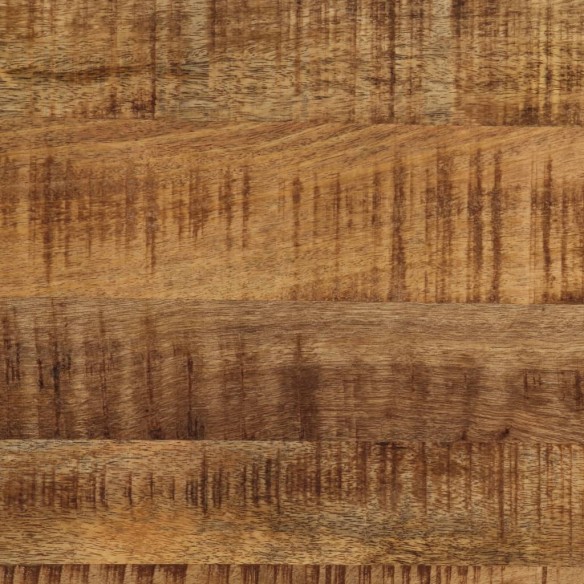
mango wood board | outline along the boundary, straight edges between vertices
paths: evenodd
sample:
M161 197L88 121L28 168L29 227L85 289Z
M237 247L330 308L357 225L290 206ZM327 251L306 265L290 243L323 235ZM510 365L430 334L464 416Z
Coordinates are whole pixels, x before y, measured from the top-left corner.
M346 441L328 442L157 441L109 442L95 441L6 441L0 444L0 554L9 563L173 563L188 559L190 563L289 563L300 564L441 563L446 556L453 564L487 564L581 566L584 561L584 447L573 445L502 443L419 443Z
M498 306L283 302L199 302L189 301L13 299L0 301L0 438L62 438L265 440L321 440L506 441L584 444L584 342L580 339L584 324L584 306Z
M203 126L185 122L109 121L80 123L5 124L0 135L0 296L87 296L253 300L378 300L428 302L579 303L584 297L584 129L438 128L386 125L371 126L272 124L233 126Z
M0 27L0 83L0 116L9 117L140 118L173 118L203 121L335 121L507 125L582 125L584 96L584 13L579 0L255 0L2 0Z
M6 584L65 584L75 582L87 584L319 584L448 584L580 584L584 576L584 571L580 568L490 566L370 565L366 566L318 565L297 566L293 565L122 565L43 565L39 566L12 566L0 567L0 572Z

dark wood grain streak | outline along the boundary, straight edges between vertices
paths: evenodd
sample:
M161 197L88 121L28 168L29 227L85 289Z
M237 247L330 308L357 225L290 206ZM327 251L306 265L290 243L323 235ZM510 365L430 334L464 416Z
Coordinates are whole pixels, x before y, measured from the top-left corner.
M161 0L107 0L40 3L33 0L7 0L2 4L0 68L0 115L7 117L143 118L168 117L206 121L328 121L373 123L382 122L442 124L529 125L582 125L584 42L580 33L584 20L579 0L508 0L502 3L491 0L401 0L387 3L379 0Z
M545 307L339 303L294 303L97 300L16 299L0 301L0 439L60 438L133 439L304 440L358 439L381 440L499 441L584 443L584 372L580 332L584 327L584 308L561 306Z
M0 571L3 584L321 584L442 584L446 582L450 584L580 584L584 575L584 569L578 568L491 566L370 565L360 566L328 565L259 565L122 565L71 565L1 566Z
M584 449L579 445L488 443L319 442L193 442L7 441L0 443L0 551L6 563L206 563L319 563L378 564L397 562L432 564L446 558L456 558L456 564L581 566L584 561Z
M584 298L584 181L581 175L584 135L580 129L444 128L382 125L367 126L274 124L222 126L148 120L132 122L116 121L36 124L6 123L0 135L0 296L88 296L174 298L209 300L327 300L513 303L582 303Z

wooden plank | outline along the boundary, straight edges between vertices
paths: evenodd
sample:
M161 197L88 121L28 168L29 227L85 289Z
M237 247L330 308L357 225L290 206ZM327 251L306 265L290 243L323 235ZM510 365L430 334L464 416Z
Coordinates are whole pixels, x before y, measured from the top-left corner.
M539 125L581 125L584 96L584 41L580 32L584 23L580 0L509 0L502 2L483 0L403 0L391 2L377 0L247 0L110 0L54 2L47 0L5 0L0 35L4 40L0 55L0 111L2 115L89 117L175 117L206 121L313 121Z
M584 369L582 364L584 311L581 307L485 307L458 305L299 303L222 303L19 299L0 303L0 439L64 438L264 440L331 440L342 439L436 441L499 441L584 443Z
M329 125L311 126L289 125L202 126L184 123L106 121L81 124L5 125L0 138L0 269L1 296L100 296L250 300L380 300L425 302L580 303L584 297L584 183L581 176L584 136L580 129L438 128L379 125L366 127Z
M347 442L291 443L261 442L111 442L5 441L0 444L0 552L4 563L287 563L300 564L423 563L487 564L581 566L584 561L584 447L570 445L396 443Z
M580 584L584 577L583 568L488 566L371 565L362 566L324 565L299 566L295 565L183 565L72 565L8 566L0 567L3 582L14 584L244 584L317 584L324 581L333 584L438 584L444 582L457 584Z

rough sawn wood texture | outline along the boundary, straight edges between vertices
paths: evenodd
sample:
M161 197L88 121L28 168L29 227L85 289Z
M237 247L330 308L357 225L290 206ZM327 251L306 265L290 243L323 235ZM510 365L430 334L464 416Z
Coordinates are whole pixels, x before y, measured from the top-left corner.
M584 328L584 307L538 307L341 303L294 303L161 301L12 299L0 302L0 401L0 437L6 439L64 439L303 440L308 441L345 439L435 441L500 441L584 443L584 343L577 339Z
M0 444L0 521L0 548L7 562L88 563L177 563L186 557L193 563L289 563L300 564L441 563L446 556L455 564L488 564L581 566L584 561L584 450L582 446L509 443L424 443L341 441L297 442L261 442L221 441L189 442L13 441Z
M66 584L72 582L81 582L89 584L224 584L434 584L446 582L453 584L580 584L584 576L584 571L580 568L494 566L446 566L377 564L360 566L330 565L322 566L314 565L137 565L67 565L7 566L0 570L5 582L13 584Z
M584 12L584 0L0 0L0 584L583 584L584 566Z
M191 122L104 122L30 124L8 123L0 134L0 263L2 296L88 296L168 298L193 298L201 300L325 300L518 303L579 303L584 297L584 135L580 129L530 128L438 128L386 125L369 126L272 124L202 127Z
M175 118L202 121L327 121L373 123L382 122L444 124L525 125L582 125L584 96L584 40L581 33L584 22L581 0L254 0L28 0L3 0L0 35L5 41L0 48L1 116L100 118Z

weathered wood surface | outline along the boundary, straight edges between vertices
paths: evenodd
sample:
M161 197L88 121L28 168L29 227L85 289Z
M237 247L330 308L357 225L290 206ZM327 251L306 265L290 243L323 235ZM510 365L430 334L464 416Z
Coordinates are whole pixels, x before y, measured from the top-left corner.
M584 340L584 307L561 306L539 307L341 303L240 303L168 301L12 299L0 302L0 438L64 438L267 440L327 440L342 439L440 441L506 441L572 443L584 444Z
M143 0L73 0L4 0L0 7L0 116L135 118L172 117L202 121L333 121L529 125L571 125L583 123L584 81L584 15L580 0L431 0Z
M0 444L0 552L4 563L216 563L373 564L398 562L417 563L482 564L581 566L584 562L584 447L571 445L460 443L456 444L365 442L195 442L5 441Z
M4 583L15 584L330 584L556 584L580 584L584 579L584 569L578 568L495 566L370 565L364 566L322 565L299 566L294 565L181 565L67 565L11 566L0 567L0 573Z
M582 584L584 578L584 310L584 240L584 4L579 0L0 0L0 584Z
M186 123L104 121L100 122L30 125L6 124L0 136L0 269L1 296L88 296L257 300L380 300L430 302L573 303L584 299L584 135L580 129L444 128L380 125L366 127L330 125L302 126L288 124L202 127Z

